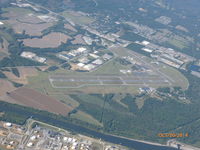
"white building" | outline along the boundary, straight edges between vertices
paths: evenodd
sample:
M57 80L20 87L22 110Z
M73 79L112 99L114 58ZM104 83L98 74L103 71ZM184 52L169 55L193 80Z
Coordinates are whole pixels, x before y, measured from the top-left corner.
M147 41L143 41L141 44L146 46L147 45L151 43Z
M99 56L95 54L91 53L89 55L94 58L99 58Z
M33 58L35 59L35 60L41 63L45 63L46 62L46 58L42 57L39 57L37 56Z
M83 67L84 69L89 71L95 68L95 66L91 64L87 64L89 65L86 65Z
M146 48L142 48L142 50L146 52L151 53L153 52L153 50Z
M99 59L95 60L91 63L94 64L99 65L103 64L103 61Z
M78 67L82 67L86 65L82 63L78 63L77 65Z
M84 58L80 58L78 61L82 63L88 63L90 60L86 57L82 57Z
M81 47L76 50L80 53L81 53L85 52L87 49L83 47Z
M69 57L65 54L58 54L58 57L65 60L69 60Z
M31 143L30 141L27 145L27 147L32 147L33 145L32 141Z
M12 125L12 123L8 122L3 125L6 127L11 127Z
M41 63L45 63L46 62L46 58L42 57L38 57L35 53L29 52L22 52L20 56L25 58L33 60Z
M108 54L104 54L103 57L104 60L108 60L112 58L112 56Z
M31 52L22 52L21 55L21 57L27 58L31 59L36 56L36 54Z

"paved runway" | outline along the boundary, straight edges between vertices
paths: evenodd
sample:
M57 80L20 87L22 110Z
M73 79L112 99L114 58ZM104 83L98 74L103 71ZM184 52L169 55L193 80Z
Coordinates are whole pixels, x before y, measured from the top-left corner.
M144 84L169 84L169 81L162 78L158 76L150 77L144 77L126 76L69 76L57 75L53 75L55 76L50 76L49 79L51 83L56 89L56 85L60 85L64 87L62 88L68 88L72 87L72 88L76 87L80 87L90 85L125 85Z

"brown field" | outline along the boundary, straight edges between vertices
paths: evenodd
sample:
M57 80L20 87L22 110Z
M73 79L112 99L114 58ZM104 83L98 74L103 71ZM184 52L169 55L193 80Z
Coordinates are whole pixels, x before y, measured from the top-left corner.
M8 56L8 55L0 51L0 60L1 60L6 57Z
M3 38L3 43L1 44L0 42L0 52L2 52L8 54L8 47L9 43L4 39Z
M42 35L42 31L52 26L52 24L51 23L37 24L28 24L15 22L12 24L15 32L20 34L24 32L23 31L24 29L25 33L33 36L40 36Z
M2 80L1 78L0 83L0 96L2 96L6 94L6 92L8 92L12 91L16 89L12 84L12 83L6 80Z
M22 67L18 67L18 70L20 74L20 77L15 76L12 72L4 72L4 73L8 78L9 79L15 82L23 84L27 84L28 82L27 78L32 76L36 76L37 74L37 70L34 68L28 68Z
M83 25L89 24L95 21L93 18L89 17L86 13L74 11L66 11L62 12L62 14L63 16L71 21L76 24Z
M82 39L82 35L78 34L80 35L75 36L75 40L71 42L74 44L86 44L84 40Z
M62 33L54 32L52 33L51 33L47 35L40 39L40 38L27 39L23 40L23 41L25 45L30 47L45 48L55 48L61 45L62 41L64 43L66 43L68 39L70 39L72 38Z
M20 34L24 32L22 31L25 31L25 33L33 36L40 36L42 35L42 31L52 26L54 24L51 22L52 23L48 23L44 22L35 15L31 13L26 12L22 14L21 12L14 10L11 9L10 11L2 15L5 17L7 17L10 19L6 20L6 22L7 24L11 25L15 32Z
M77 32L77 31L74 27L69 24L66 24L64 25L65 29L68 29L72 31Z
M8 95L13 99L17 102L15 103L21 103L21 104L26 106L35 108L36 109L45 110L54 113L63 115L67 115L73 108L53 98L46 95L40 93L34 90L27 88L23 87L18 89L14 91L13 91L9 94Z
M39 66L38 68L42 71L44 71L48 69L50 67L48 66ZM55 62L53 61L51 62L54 62L54 66L55 64ZM49 63L48 62L48 64L49 64ZM51 65L51 64L50 63L50 65Z
M9 52L8 54L8 42L4 39L3 38L3 43L0 43L0 60L7 56L8 56Z

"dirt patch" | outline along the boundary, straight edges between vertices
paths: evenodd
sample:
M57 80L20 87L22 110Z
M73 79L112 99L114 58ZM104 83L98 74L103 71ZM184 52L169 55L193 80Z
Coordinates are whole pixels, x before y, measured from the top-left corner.
M38 38L28 39L23 40L23 41L26 46L40 48L55 48L61 45L63 43L61 42L66 43L68 39L70 39L72 38L62 33L54 32L52 33L51 33L47 35L42 38Z
M38 66L37 68L41 70L42 71L44 71L48 69L50 67L48 66ZM55 61L54 64L55 66Z
M20 72L20 77L15 76L12 72L4 72L5 75L11 80L15 82L23 84L27 84L28 82L27 78L31 76L36 76L37 74L37 70L34 68L25 68L23 67L21 68L22 67L18 68L19 74Z
M12 91L16 89L11 82L10 82L6 80L0 79L0 96L2 96L6 94L6 92L8 92Z
M11 23L13 26L15 32L19 34L22 34L24 30L26 34L34 36L40 36L42 35L42 31L52 26L54 24L49 23L39 24L28 24L22 23L15 22Z
M72 107L68 106L61 102L53 98L46 95L40 93L34 90L27 88L23 87L9 93L8 96L9 96L17 102L21 103L21 104L26 106L31 107L42 110L45 110L53 113L60 114L66 116L72 109Z

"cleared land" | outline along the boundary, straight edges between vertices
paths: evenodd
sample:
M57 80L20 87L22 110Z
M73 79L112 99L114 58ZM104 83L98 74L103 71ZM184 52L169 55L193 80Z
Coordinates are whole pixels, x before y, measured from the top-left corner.
M2 37L8 42L13 41L13 37L9 34L2 30L0 30L0 36ZM7 43L7 44L8 44L9 43Z
M83 121L88 122L95 125L99 126L103 126L101 123L90 115L89 115L86 113L82 111L78 111L77 113L71 115L70 117L78 119Z
M0 96L2 96L6 94L6 92L8 92L12 91L16 89L11 82L10 82L6 80L1 79L0 82Z
M8 53L8 46L9 44L4 38L2 43L0 43L0 52L3 52Z
M22 34L25 30L25 33L30 35L33 36L40 36L42 35L42 31L50 27L55 23L51 22L44 22L43 20L39 19L37 15L39 15L40 14L36 14L32 11L28 9L20 8L7 8L3 10L7 12L3 14L3 17L7 17L9 19L5 21L5 23L11 26L13 26L12 27L16 33Z
M23 84L27 84L28 82L27 77L34 76L38 75L37 74L37 70L34 68L20 67L16 68L18 69L20 76L18 77L11 72L4 72L4 73L8 78L9 79L15 82Z
M36 108L37 109L44 110L58 114L65 115L66 115L73 109L69 106L68 106L61 102L53 98L40 93L34 90L27 88L22 87L14 91L9 93L8 95L16 101L22 104L23 105L30 107Z
M72 38L62 33L56 32L54 32L49 34L45 36L44 36L41 38L25 39L23 41L24 45L31 47L44 48L55 48L61 45L63 43L61 42L66 43L68 39L70 39Z
M184 41L178 40L174 38L174 39L169 40L168 43L178 48L182 49L187 48L188 44L187 46L187 41Z
M83 25L92 23L94 20L86 15L87 14L84 14L72 11L64 11L62 14L66 19L72 21L73 23Z

